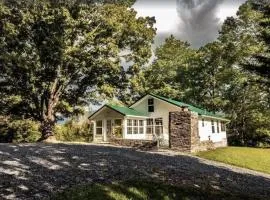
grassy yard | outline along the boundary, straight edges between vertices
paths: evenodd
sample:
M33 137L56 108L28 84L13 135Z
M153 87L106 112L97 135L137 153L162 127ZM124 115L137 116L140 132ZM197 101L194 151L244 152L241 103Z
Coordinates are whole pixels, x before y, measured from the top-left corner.
M156 182L140 181L127 181L125 182L109 184L99 184L79 186L69 189L63 192L58 194L50 199L59 200L64 200L68 199L73 200L91 200L89 199L98 200L152 200L150 199L159 200L217 200L215 199L232 200L242 199L249 200L254 200L254 198L248 197L246 196L224 193L220 191L214 191L209 188L203 191L198 188L188 188L178 187L170 185L166 185L161 183Z
M215 150L203 152L196 154L200 157L221 162L238 166L254 170L263 172L268 173L270 174L270 149L251 148L243 147L228 147L224 148L220 148Z

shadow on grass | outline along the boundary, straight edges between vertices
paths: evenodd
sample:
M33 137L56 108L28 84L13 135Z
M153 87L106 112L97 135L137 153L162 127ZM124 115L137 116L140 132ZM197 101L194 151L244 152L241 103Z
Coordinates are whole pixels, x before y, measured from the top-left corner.
M152 199L155 200L201 200L205 199L210 200L220 200L224 199L229 200L237 200L242 199L249 200L253 200L255 199L246 195L238 195L227 193L208 191L203 191L197 188L183 187L168 185L158 182L152 182L140 180L132 180L123 182L108 184L97 184L77 186L73 188L68 189L50 198L53 200L64 200L68 199L73 200L87 200L91 199L100 200L148 200Z
M49 198L53 194L64 191L68 188L72 188L78 185L87 184L87 192L89 189L89 185L94 185L97 197L92 199L97 199L103 195L108 199L118 199L107 195L113 191L128 196L127 199L147 199L140 196L145 195L152 199L171 199L166 197L167 194L172 199L180 199L169 195L187 195L191 200L194 194L197 197L206 197L198 199L209 199L212 197L223 197L217 199L232 199L233 196L240 197L244 196L253 199L267 199L270 195L270 178L237 172L223 167L219 167L207 164L196 158L184 155L171 156L138 151L127 148L120 148L109 146L87 145L63 144L0 144L0 199L36 199ZM69 194L66 199L71 199ZM141 180L139 181L128 181L130 180Z

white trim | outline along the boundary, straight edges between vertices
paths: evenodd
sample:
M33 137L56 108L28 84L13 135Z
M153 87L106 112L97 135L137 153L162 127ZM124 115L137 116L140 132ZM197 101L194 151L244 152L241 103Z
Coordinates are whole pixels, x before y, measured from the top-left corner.
M198 115L205 118L214 119L216 119L222 121L226 121L228 124L230 121L230 120L223 118L216 117L212 116L204 115Z
M126 117L140 118L145 118L146 119L150 117L146 116L138 116L130 115L126 115Z

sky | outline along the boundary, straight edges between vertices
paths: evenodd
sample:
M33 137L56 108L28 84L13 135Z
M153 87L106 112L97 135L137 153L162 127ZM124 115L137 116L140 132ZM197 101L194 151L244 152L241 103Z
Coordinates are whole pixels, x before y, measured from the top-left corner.
M177 38L189 42L193 48L198 48L214 40L218 37L218 32L224 20L230 16L235 16L240 5L246 1L244 0L137 0L133 7L138 12L138 16L154 16L156 20L157 35L155 39L155 45L160 45L168 36L173 35Z

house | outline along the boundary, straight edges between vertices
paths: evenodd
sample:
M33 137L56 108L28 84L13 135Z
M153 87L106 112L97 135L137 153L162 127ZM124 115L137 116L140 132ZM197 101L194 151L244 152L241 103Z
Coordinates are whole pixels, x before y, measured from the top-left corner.
M127 145L131 145L146 142L150 142L159 141L160 145L183 151L195 151L204 150L210 148L227 146L226 124L230 121L221 116L193 106L191 105L153 94L148 94L143 97L132 105L128 107L106 104L90 116L89 118L94 125L94 141L98 141L109 142Z

